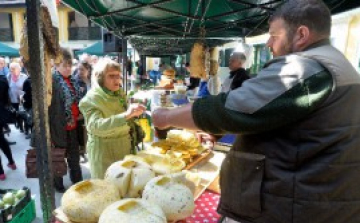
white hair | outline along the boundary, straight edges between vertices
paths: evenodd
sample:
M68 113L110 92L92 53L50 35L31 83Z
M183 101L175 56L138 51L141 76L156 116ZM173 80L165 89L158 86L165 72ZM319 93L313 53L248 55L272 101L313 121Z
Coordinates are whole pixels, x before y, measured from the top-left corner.
M231 57L237 60L241 61L242 65L243 64L245 63L247 58L246 57L244 53L240 52L235 52L231 54Z
M2 62L6 63L5 58L1 57L0 56L0 61L4 61Z
M86 54L88 53L83 53L83 54L79 56L79 61L81 62L86 61L86 62L90 59L90 55Z
M98 62L93 68L92 73L92 77L91 82L92 86L94 86L98 85L102 87L103 87L103 85L105 77L106 74L109 69L113 69L117 70L121 73L122 72L120 64L108 58L103 58L98 61Z
M9 66L10 68L14 67L20 70L21 70L21 67L19 63L17 62L11 62Z

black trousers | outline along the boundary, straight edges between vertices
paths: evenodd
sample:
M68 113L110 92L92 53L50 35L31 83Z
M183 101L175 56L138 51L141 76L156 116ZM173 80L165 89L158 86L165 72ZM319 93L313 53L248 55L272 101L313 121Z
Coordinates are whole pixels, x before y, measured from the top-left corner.
M76 128L75 130L67 131L67 145L66 150L67 158L67 162L70 174L70 180L74 183L76 183L83 180L82 173L80 165L80 157L79 146L77 130ZM54 177L54 179L55 187L59 187L63 186L63 178L61 177ZM53 146L57 147L59 146L55 145Z
M14 164L14 161L10 147L7 141L4 136L3 129L2 131L3 127L4 126L0 126L0 148L3 152L7 158L9 163L10 164ZM1 155L0 157L0 174L4 174L4 171L1 160Z
M22 118L18 115L16 119L16 126L21 130L19 131L24 131L24 125L23 125L24 123ZM19 105L21 104L17 103L11 103L13 107L14 107L17 112L19 112Z

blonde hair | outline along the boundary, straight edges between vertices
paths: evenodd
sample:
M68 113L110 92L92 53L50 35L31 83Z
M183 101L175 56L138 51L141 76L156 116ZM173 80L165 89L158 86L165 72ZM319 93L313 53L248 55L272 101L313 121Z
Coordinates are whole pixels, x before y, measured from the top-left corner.
M92 73L92 86L98 85L101 87L105 86L104 85L104 81L106 73L111 69L114 70L121 72L122 72L120 64L108 58L101 58L94 67Z

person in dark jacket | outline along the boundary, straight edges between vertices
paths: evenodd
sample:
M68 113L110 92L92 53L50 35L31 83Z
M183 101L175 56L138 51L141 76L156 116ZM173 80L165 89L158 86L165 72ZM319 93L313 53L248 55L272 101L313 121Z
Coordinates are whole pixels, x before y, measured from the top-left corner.
M66 149L67 157L67 163L70 170L70 179L73 183L77 183L83 179L80 164L79 146L77 128L78 124L78 120L80 113L78 104L81 97L80 88L74 77L71 75L72 63L72 54L67 50L61 47L62 61L56 64L56 69L52 76L53 81L52 84L53 91L51 103L49 107L49 124L51 141L54 147ZM62 177L54 176L54 183L55 189L59 192L64 192L65 190Z
M360 177L360 99L360 76L344 55L330 44L331 14L329 9L322 0L288 0L271 15L269 22L269 38L267 45L272 51L274 58L267 62L257 76L244 82L242 86L229 92L196 100L193 104L174 109L163 109L155 110L152 116L154 126L163 129L173 126L186 129L199 130L214 134L237 133L237 139L222 164L220 175L221 198L218 207L218 212L225 217L225 223L345 223L360 223Z
M222 84L221 88L221 92L227 92L235 89L242 86L243 82L250 78L246 71L243 67L246 61L246 57L244 53L238 52L234 52L230 57L229 62L230 75L226 78Z
M76 75L75 73L75 78L80 88L81 96L81 98L85 96L88 91L90 90L91 86L91 77L92 67L89 63L85 61L81 61L78 66L78 71Z
M29 73L29 76L25 81L23 85L23 89L24 93L23 98L23 105L25 112L24 120L24 124L26 139L30 139L31 137L30 132L32 132L33 123L32 120L32 95L31 78Z
M86 61L81 61L78 66L78 72L76 76L75 77L80 88L80 97L83 98L91 88L91 80L92 66ZM80 151L80 156L84 157L82 162L86 162L87 160L86 156L85 155L86 150L85 146L86 144L84 134L86 134L86 132L84 132L84 120L82 114L78 120L78 135Z
M5 76L0 76L0 131L0 148L3 152L8 160L8 164L7 166L13 170L17 168L13 158L11 150L7 141L4 136L4 134L3 129L6 123L6 120L2 119L5 115L6 109L5 111L5 106L9 105L10 101L9 100L9 87L8 82ZM6 176L2 165L1 156L0 157L0 180L2 181L6 179Z

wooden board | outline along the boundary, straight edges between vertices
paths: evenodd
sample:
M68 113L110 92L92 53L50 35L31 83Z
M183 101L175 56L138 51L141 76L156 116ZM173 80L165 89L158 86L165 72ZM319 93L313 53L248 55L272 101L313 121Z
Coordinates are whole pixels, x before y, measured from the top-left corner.
M184 170L188 170L190 169L201 162L205 161L209 159L213 156L213 154L211 150L205 150L204 152L199 155L195 157L194 158L192 162L187 165L184 169Z
M192 166L189 170L190 172L197 173L200 177L201 179L200 184L196 187L194 195L195 200L214 182L219 175L219 171L223 160L225 158L225 154L218 152L216 152L210 151L210 155L209 155L201 160L195 165Z
M221 190L220 192L219 177L218 175L213 182L209 185L207 189L216 193L220 194Z

